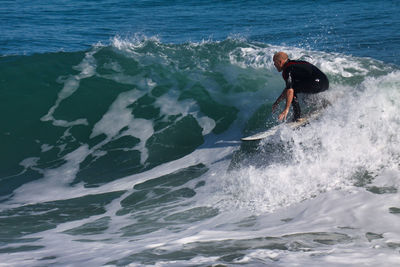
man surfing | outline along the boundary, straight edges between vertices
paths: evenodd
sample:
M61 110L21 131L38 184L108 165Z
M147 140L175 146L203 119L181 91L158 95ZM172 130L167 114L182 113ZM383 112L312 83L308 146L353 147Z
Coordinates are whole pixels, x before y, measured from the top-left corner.
M293 106L294 116L293 121L299 121L301 118L301 111L297 95L298 93L313 94L319 93L328 89L329 87L329 82L327 76L315 66L309 62L297 60L290 60L285 52L279 52L274 55L273 59L274 65L279 72L282 72L282 76L286 83L284 90L274 103L272 106L272 112L274 112L280 102L284 99L286 99L286 104L284 110L279 114L278 119L281 121L286 120L291 105Z

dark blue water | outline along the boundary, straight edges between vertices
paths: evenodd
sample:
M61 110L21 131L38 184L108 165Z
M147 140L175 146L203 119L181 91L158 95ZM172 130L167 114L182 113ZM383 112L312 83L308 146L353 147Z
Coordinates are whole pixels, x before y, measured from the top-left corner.
M399 65L400 56L399 51L400 36L399 31L400 19L398 15L400 5L399 1L313 1L309 0L295 1L135 1L116 1L112 0L96 1L42 1L35 3L31 1L3 1L0 10L0 55L41 53L52 51L75 51L88 48L99 42L106 43L116 35L129 38L140 36L157 36L162 42L171 43L198 42L204 40L223 40L232 36L245 38L250 41L257 41L270 44L293 46L335 52L364 57L370 57Z

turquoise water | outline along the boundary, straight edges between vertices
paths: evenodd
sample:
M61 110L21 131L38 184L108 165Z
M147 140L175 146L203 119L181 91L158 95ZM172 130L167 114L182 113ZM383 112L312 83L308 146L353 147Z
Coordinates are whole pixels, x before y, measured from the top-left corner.
M0 262L7 266L79 265L96 266L209 266L215 264L257 266L263 265L290 266L392 265L399 262L400 234L396 226L399 218L400 157L398 133L400 129L399 112L400 90L398 17L399 5L397 1L278 1L69 1L32 3L27 1L5 1L0 10L0 113L0 251ZM296 132L283 127L271 140L250 144L242 144L239 137L277 125L276 114L271 114L271 106L283 88L283 80L272 64L273 53L283 50L292 58L310 61L323 70L330 79L331 87L324 95L332 104L318 120Z

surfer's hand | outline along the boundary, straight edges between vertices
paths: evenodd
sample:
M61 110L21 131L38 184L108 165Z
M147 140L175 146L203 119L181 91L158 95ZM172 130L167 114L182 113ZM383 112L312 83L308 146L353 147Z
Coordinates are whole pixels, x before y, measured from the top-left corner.
M283 121L286 120L288 114L288 110L285 109L282 113L279 114L278 119L279 121Z

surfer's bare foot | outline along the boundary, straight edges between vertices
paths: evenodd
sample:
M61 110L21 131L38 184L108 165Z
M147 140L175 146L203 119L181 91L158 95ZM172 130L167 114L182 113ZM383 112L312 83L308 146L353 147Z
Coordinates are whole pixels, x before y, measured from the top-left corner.
M305 118L299 118L295 120L295 122L299 122L300 123L305 121L307 119Z

